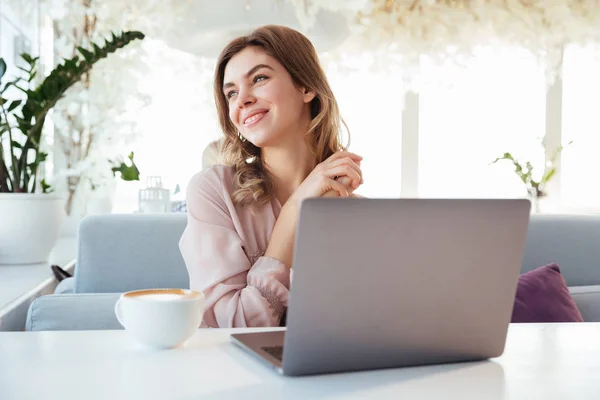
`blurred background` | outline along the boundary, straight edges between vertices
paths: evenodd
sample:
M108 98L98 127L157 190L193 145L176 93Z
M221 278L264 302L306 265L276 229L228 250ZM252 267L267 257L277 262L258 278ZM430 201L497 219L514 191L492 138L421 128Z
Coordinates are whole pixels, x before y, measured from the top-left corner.
M50 113L43 133L43 147L49 156L42 166L45 179L57 192L66 194L69 217L76 221L89 214L181 210L189 177L216 161L209 146L221 137L213 102L212 81L216 56L228 41L263 24L283 24L304 32L314 43L351 133L351 150L363 155L364 184L359 193L368 197L536 197L533 187L542 188L538 212L595 213L600 210L600 191L596 180L600 169L597 153L600 146L600 63L597 46L600 41L600 12L588 1L557 0L552 2L428 0L223 0L216 3L208 0L0 0L0 55L7 64L7 77L23 74L22 52L39 58L39 72L31 84L39 83L56 65L77 54L77 46L89 48L116 33L129 30L140 31L147 35L97 63L84 80L71 88ZM130 153L139 171L139 180L125 180L111 169L115 162L131 166ZM19 90L11 87L4 96L20 96ZM6 148L8 139L4 134L0 139ZM508 154L516 160L499 159ZM515 172L516 164L526 169Z

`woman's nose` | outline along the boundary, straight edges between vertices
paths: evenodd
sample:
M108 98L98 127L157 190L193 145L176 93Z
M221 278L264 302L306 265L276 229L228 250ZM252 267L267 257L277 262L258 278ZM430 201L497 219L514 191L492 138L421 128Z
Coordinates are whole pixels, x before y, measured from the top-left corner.
M238 107L242 108L249 105L253 104L255 102L255 98L250 90L241 89L238 94L237 100L238 106Z

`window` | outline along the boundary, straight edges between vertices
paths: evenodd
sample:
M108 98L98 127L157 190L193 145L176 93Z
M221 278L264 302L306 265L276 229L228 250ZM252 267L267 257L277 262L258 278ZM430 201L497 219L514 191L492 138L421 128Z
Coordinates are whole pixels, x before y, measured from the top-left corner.
M134 212L138 210L138 190L146 186L146 178L150 176L161 176L164 188L170 189L172 200L183 200L189 179L196 173L202 170L202 154L208 143L221 137L212 93L212 78L214 67L214 60L197 59L190 55L168 47L159 42L145 39L149 69L138 87L152 98L151 104L140 111L135 119L140 135L130 147L135 153L135 160L141 172L141 182L125 182L119 179L116 183L116 192L112 212ZM178 185L181 192L173 195Z
M335 95L343 117L349 128L351 141L349 150L364 157L361 166L364 182L357 192L366 197L377 198L399 197L401 188L401 152L402 130L403 90L401 74L387 74L383 71L372 71L365 65L364 60L356 60L359 64L354 71L340 71L333 63L327 70L328 79Z
M600 187L597 182L597 178L600 171L600 160L599 156L600 148L600 60L597 55L597 50L590 47L571 47L566 49L564 56L563 89L563 108L562 141L563 145L573 141L562 153L561 168L561 203L566 210L585 209L597 211L600 205Z
M538 68L533 60L515 51L499 53L481 49L474 59L468 62L464 70L460 71L434 65L426 60L422 61L423 76L426 81L438 80L455 83L452 87L433 84L427 84L420 93L419 136L419 196L424 197L522 197L526 195L525 189L507 160L490 166L493 160L506 152L542 167L544 154L541 142L545 132L545 81L543 71Z
M7 66L7 70L3 78L3 85L17 77L25 78L29 75L22 71L17 67L27 67L27 63L21 59L21 54L28 53L34 57L39 56L42 51L47 50L46 44L43 39L39 23L39 5L37 0L32 0L25 6L19 2L0 1L0 55L4 60ZM18 89L13 86L7 89L3 96L8 100L24 99L25 95ZM0 135L0 146L4 146L7 151L9 144L9 135ZM17 130L13 130L13 139L21 142L25 139ZM37 78L38 84L42 74L38 72ZM20 85L27 87L24 81ZM33 81L32 85L37 84Z

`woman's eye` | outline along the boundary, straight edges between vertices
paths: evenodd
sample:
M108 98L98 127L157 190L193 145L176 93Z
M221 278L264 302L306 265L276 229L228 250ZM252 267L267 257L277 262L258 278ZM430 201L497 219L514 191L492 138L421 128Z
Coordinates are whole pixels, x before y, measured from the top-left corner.
M237 92L233 91L229 91L228 93L227 91L226 97L227 99L231 99Z
M268 77L264 75L259 75L254 78L254 83L257 83L264 80L268 79Z

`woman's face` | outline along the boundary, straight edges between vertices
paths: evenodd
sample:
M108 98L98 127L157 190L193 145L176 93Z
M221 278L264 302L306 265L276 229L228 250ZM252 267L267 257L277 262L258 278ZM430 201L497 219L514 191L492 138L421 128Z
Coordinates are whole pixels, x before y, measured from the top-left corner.
M279 146L303 136L310 120L310 110L308 105L314 97L314 93L305 93L304 88L299 88L294 85L291 76L283 66L276 60L257 47L248 47L231 58L224 71L223 93L229 105L229 117L243 137L258 147L272 147Z

